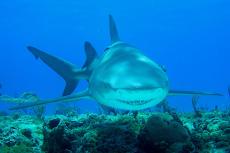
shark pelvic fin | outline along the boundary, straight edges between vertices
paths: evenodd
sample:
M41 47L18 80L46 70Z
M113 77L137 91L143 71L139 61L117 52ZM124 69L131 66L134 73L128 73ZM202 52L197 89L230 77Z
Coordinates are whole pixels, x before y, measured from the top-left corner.
M200 96L198 95L203 96L224 96L222 94L218 93L207 92L195 91L184 91L174 90L170 90L169 92L169 96L173 96L184 95L196 95Z
M64 102L69 102L78 101L82 99L89 98L90 98L88 91L89 90L86 90L75 94L61 97L47 100L39 100L34 102L24 103L20 105L13 107L10 108L10 110L15 110L28 108L36 106L43 105L51 103Z
M90 68L88 67L92 66L93 63L98 57L97 53L95 49L90 42L86 41L84 45L86 57L86 60L83 66L81 67L84 68Z
M66 81L66 86L64 90L63 95L64 96L71 94L75 89L77 86L79 81L77 80L82 79L84 79L86 76L84 70L78 69L72 64L62 59L56 57L40 50L36 48L29 46L28 45L28 49L38 60L39 58L45 63L58 74Z
M119 35L117 29L116 24L112 16L113 15L109 15L109 26L110 32L111 42L114 43L118 41L120 41Z

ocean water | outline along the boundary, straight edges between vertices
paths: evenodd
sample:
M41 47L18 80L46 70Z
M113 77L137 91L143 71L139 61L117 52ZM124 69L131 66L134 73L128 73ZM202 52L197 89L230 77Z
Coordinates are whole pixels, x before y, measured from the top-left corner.
M85 41L90 41L101 55L104 50L110 43L108 28L108 15L112 14L115 19L121 39L141 49L143 53L160 64L166 67L171 89L188 90L209 91L220 92L227 96L219 97L200 97L199 104L212 110L216 104L222 108L227 108L230 102L228 98L227 88L230 84L230 44L230 2L227 0L199 0L187 1L177 0L173 1L167 0L124 1L120 0L115 1L101 0L96 1L84 0L68 0L64 1L58 0L41 0L37 1L21 0L1 0L0 5L0 81L1 86L0 93L16 97L25 92L33 92L43 99L50 98L59 97L62 93L65 83L57 74L40 61L36 61L26 48L29 45L36 47L49 53L67 60L81 67L85 60L83 45ZM169 103L178 110L183 111L192 111L190 96L169 97ZM84 112L93 112L98 110L97 105L95 101L86 100L75 103ZM81 91L87 87L87 83L82 80L75 92ZM9 104L1 102L0 110L6 110L9 106ZM55 103L47 106L47 112L52 112Z

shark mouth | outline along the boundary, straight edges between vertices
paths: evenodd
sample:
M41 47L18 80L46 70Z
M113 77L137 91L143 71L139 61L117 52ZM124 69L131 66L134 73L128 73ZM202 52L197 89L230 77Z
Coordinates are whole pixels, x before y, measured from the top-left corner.
M117 92L116 97L120 97L118 98L116 98L116 100L122 103L124 103L130 105L144 105L151 102L156 101L161 97L163 93L163 89L161 88L155 88L153 89L145 89L137 90L123 89L119 89Z
M125 100L121 100L119 99L117 100L123 103L125 103L131 105L143 105L152 101L153 100L155 99L153 97L152 99L146 100L131 100L133 101Z

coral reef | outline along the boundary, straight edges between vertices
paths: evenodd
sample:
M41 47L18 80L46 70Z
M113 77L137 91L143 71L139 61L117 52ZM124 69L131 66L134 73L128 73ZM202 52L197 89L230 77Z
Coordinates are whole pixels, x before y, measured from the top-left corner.
M117 115L93 114L58 115L46 116L43 121L34 116L16 114L3 116L0 116L0 152L3 153L31 152L36 153L159 153L208 153L212 152L219 153L228 153L230 150L230 117L228 113L215 110L211 112L202 112L202 117L198 117L191 113L180 113L180 114L170 111L169 113L145 112L136 112L125 114L117 113Z
M219 149L225 150L229 150L230 148L230 116L226 116L223 112L218 111L216 112L211 112L203 113L203 117L198 119L197 118L193 119L193 124L194 128L192 131L193 135L193 141L197 148L201 150L209 150L214 148L217 150L221 150Z
M29 116L19 116L15 117L15 115L11 116L0 116L0 152L3 153L25 153L23 152L32 153L41 153L41 147L43 139L42 130L42 122L39 122L36 118Z
M13 97L6 95L0 95L0 101L4 101L6 102L15 104L20 105L25 104L23 103L35 102L39 100L39 98L35 93L29 92L25 92L18 97ZM45 105L40 105L38 106L32 107L32 110L24 109L22 109L22 113L23 112L28 115L28 114L33 115L35 115L38 119L43 120L45 112Z
M137 135L140 129L140 125L137 120L134 119L132 115L128 115L124 116L120 115L116 116L110 116L90 114L78 116L79 118L74 117L70 118L66 118L65 116L58 116L55 118L51 118L47 119L43 129L44 136L44 140L43 149L50 153L75 152L79 153L92 152L98 153L111 152L122 153L135 152L137 144Z
M80 108L76 106L75 105L71 106L65 103L59 103L56 108L55 110L55 114L58 115L73 116L75 116L80 113Z
M139 142L140 148L144 150L144 152L148 153L155 152L174 152L175 150L175 146L177 146L177 151L184 152L186 152L186 150L191 151L193 150L193 147L188 148L184 146L186 146L189 144L190 140L190 136L188 131L183 125L178 122L174 120L170 120L167 118L165 119L158 115L152 115L148 120L143 129L140 133L139 136Z

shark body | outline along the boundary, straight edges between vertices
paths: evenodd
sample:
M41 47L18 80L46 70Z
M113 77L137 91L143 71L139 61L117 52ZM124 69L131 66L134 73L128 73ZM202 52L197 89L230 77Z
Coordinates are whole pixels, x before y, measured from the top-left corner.
M12 110L25 108L45 104L57 102L64 102L77 101L84 98L88 98L96 100L99 103L106 106L127 110L140 110L155 106L164 100L168 95L214 95L219 96L222 94L205 92L189 91L177 91L169 90L168 78L164 68L144 55L140 50L133 46L120 40L114 20L111 15L109 16L110 34L112 44L106 48L102 56L99 57L92 45L88 42L85 43L85 51L87 59L81 69L76 68L75 65L33 47L28 47L29 51L37 58L39 58L61 76L63 77L66 82L66 86L62 97L46 100L40 100L11 108ZM84 79L88 81L88 88L84 91L78 93L72 94L80 79Z

